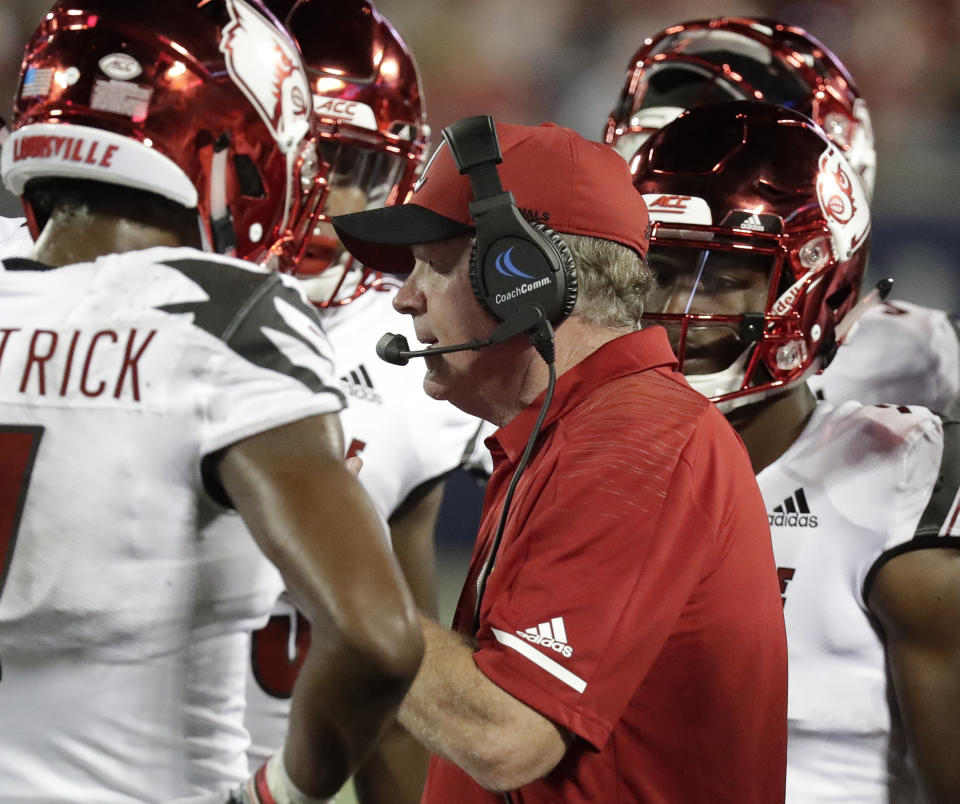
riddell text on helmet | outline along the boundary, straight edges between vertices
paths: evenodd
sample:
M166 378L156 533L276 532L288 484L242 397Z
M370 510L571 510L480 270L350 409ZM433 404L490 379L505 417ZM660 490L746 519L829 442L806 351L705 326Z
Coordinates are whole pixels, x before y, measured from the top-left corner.
M80 162L106 168L111 167L111 161L119 146L114 144L104 147L102 143L94 141L88 143L85 139L65 136L39 135L24 137L13 141L14 151L13 161L17 162L32 158L44 158L59 157L64 161Z

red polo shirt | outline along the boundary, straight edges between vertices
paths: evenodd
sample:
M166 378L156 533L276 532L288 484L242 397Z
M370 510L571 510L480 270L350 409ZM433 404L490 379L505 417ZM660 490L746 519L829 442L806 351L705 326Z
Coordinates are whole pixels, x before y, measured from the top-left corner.
M745 449L723 416L675 371L676 362L662 328L655 327L615 339L561 376L537 448L520 481L482 603L476 664L495 684L578 737L551 774L512 793L513 802L646 802L650 804L770 804L783 801L786 746L786 647L779 590L765 510ZM456 612L453 628L469 636L473 622L477 577L488 554L508 485L539 410L540 399L488 440L496 463L469 572ZM423 802L503 802L502 796L484 791L453 763L433 757Z

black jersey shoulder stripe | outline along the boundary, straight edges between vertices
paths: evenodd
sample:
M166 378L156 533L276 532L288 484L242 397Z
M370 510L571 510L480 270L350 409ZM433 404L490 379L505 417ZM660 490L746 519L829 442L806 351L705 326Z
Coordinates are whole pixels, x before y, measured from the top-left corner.
M912 539L886 551L880 555L870 568L864 580L862 589L863 601L867 600L874 580L880 569L889 561L899 555L916 550L940 548L960 548L960 536L940 535L940 531L960 522L960 500L957 495L960 491L960 421L937 413L943 425L944 443L940 469L931 497L919 520Z
M306 303L295 290L284 285L277 275L252 271L213 260L184 259L167 261L162 264L178 271L202 288L208 296L207 300L162 305L155 309L174 314L192 313L194 325L224 342L233 352L254 365L293 377L315 392L330 391L339 395L340 391L327 385L314 372L293 363L264 332L265 328L276 330L300 342L325 361L330 359L319 352L315 344L291 327L279 314L275 301L278 297L309 318L318 329L322 329L319 317L314 308Z
M960 394L945 405L945 414L952 418L956 418L960 419ZM958 341L960 341L960 318L953 314L948 314L948 320L951 328Z
M950 520L957 516L956 506L958 493L960 489L960 421L943 415L937 414L942 421L944 445L939 474L930 499L919 521L914 535L919 538L938 536L943 528L951 524Z

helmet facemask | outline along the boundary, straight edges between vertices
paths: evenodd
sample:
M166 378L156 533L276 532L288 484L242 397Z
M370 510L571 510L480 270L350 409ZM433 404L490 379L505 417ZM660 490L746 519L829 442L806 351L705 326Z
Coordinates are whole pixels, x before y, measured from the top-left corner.
M368 290L386 289L392 285L381 273L357 264L336 237L330 220L333 216L377 208L396 201L398 191L409 165L409 159L366 142L375 137L343 136L343 126L336 126L336 137L328 129L321 135L320 152L325 169L324 201L295 272L309 296L321 307L340 306L354 300Z
M827 263L818 270L805 269L798 282L781 236L742 233L717 227L654 225L648 261L657 278L658 287L648 300L642 325L664 325L679 360L679 367L693 387L716 402L750 402L795 383L815 369L811 356L817 353L819 344L806 337L799 325L805 303L817 286ZM816 233L809 239L823 241Z
M412 189L429 134L425 121L418 69L406 45L390 24L368 0L340 0L336 5L318 0L266 0L281 16L300 45L309 75L320 154L325 170L323 205L301 259L294 270L312 302L320 308L345 305L370 290L386 289L394 283L379 273L357 264L340 244L330 223L330 217L403 202Z

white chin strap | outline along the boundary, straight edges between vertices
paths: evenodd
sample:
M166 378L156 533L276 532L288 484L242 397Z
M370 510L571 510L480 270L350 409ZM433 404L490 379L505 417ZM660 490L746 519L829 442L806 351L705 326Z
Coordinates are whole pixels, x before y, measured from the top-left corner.
M312 302L321 303L331 300L331 296L337 290L337 299L351 296L356 289L362 277L362 272L356 264L343 276L345 266L343 261L327 268L318 275L299 279L301 288ZM338 291L337 287L343 277L343 281Z
M735 392L741 389L745 375L745 368L753 346L748 346L740 356L727 368L717 372L706 374L686 374L685 378L694 390L711 399ZM716 403L720 410L725 413L736 408L756 401L755 397L747 395L731 400L722 400Z

